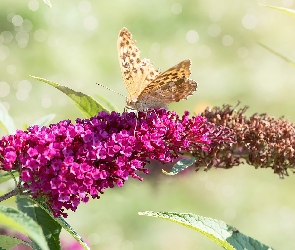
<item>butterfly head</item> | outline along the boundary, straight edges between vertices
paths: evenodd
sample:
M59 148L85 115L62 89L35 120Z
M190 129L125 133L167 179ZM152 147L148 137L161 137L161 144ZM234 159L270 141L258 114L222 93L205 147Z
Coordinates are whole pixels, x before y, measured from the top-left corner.
M144 105L142 103L138 102L137 98L127 97L126 100L126 104L127 104L126 106L130 109L141 111L147 110L144 107Z

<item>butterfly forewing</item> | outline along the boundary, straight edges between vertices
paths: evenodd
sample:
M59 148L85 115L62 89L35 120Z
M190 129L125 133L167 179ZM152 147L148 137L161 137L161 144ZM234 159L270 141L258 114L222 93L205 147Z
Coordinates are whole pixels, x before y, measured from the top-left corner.
M118 41L118 53L122 76L124 82L130 98L133 99L137 99L138 96L147 85L159 74L158 70L154 69L152 64L149 59L145 59L141 60L140 57L140 50L135 46L136 41L132 39L132 35L126 28L122 28L119 34Z

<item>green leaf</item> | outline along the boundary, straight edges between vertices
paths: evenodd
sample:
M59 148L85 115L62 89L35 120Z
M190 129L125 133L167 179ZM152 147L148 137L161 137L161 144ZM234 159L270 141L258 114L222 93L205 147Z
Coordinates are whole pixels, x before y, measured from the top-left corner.
M175 175L184 170L193 164L196 160L196 158L194 157L189 157L191 158L187 158L179 160L172 168L171 172L169 172L169 173L162 169L162 172L167 175Z
M4 172L4 174L0 175L0 184L5 182L13 178L14 177L12 176L17 177L19 176L19 172L15 171L11 171L9 172Z
M80 244L81 245L85 248L83 249L90 250L90 249L87 245L83 240L81 236L79 235L78 234L64 219L65 218L59 217L55 219L57 220L56 221L68 232L77 240Z
M256 240L241 233L233 227L226 224L225 222L214 219L201 216L189 213L158 212L147 211L145 212L139 212L139 215L143 215L148 216L159 218L174 222L194 230L204 235L225 249L232 250L270 250L273 249L263 244Z
M52 5L50 1L51 0L43 0L43 1L50 9L52 6Z
M33 78L37 80L48 84L56 88L64 93L74 101L76 105L87 119L88 118L95 116L98 112L105 111L110 112L106 109L100 104L90 96L87 95L80 92L77 92L67 87L53 82L39 77L31 76Z
M84 248L85 249L89 250L90 249L87 245L83 240L82 238L62 217L59 217L55 218L52 214L47 205L44 201L40 200L33 200L53 219L62 227L76 239Z
M6 109L4 105L0 102L0 126L4 128L6 133L9 134L15 134L16 130L16 128L13 120Z
M291 66L295 67L295 62L291 60L291 59L280 54L267 46L261 43L258 43L258 44L266 49L272 53L279 57L283 60L290 64L291 64Z
M46 211L39 207L36 203L29 199L17 196L16 202L19 210L25 213L29 216L35 221L42 227L43 233L47 241L48 247L49 245L50 250L60 250L60 243L59 236L60 238L61 227Z
M39 119L32 124L35 125L39 125L40 127L44 126L49 125L51 121L55 118L56 115L54 114L50 114L45 116L44 116Z
M270 8L283 12L292 16L295 17L295 10L287 8L274 6L270 5L266 5L259 3L259 5Z
M1 224L16 230L22 233L27 235L38 244L39 248L43 250L49 250L49 249L42 231L41 227L33 220L28 216L20 211L16 210L16 209L0 206L0 222Z
M33 246L30 243L20 239L10 236L4 235L0 235L0 249L11 249L16 246L20 244L24 244L31 247Z

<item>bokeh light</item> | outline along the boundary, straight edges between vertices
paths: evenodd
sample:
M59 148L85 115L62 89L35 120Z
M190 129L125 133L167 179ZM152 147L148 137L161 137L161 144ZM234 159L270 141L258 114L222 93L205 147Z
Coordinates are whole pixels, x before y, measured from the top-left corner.
M186 39L189 43L193 43L191 44L198 42L199 38L198 32L194 30L189 30L186 35Z
M39 2L36 0L30 0L28 3L28 8L32 11L37 11L39 8Z
M85 0L83 1L81 1L78 6L80 11L82 12L80 13L86 14L90 12L92 8L92 6L90 2Z
M247 14L243 17L242 22L242 23L245 28L250 30L254 29L257 25L258 21L257 22L257 17L253 14Z
M177 14L176 15L181 13L182 11L182 4L180 3L173 3L171 6L171 11L173 14Z
M10 93L10 87L7 82L0 82L0 89L1 89L0 93L0 97L5 97L9 95Z

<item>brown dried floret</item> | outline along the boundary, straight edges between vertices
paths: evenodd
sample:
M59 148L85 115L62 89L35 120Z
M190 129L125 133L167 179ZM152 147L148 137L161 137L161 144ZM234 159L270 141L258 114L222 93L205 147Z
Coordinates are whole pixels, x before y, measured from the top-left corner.
M294 124L282 118L276 119L265 114L255 114L248 118L244 115L248 107L244 107L237 110L229 105L224 105L221 107L207 108L201 115L217 126L222 125L232 129L236 143L232 145L223 144L213 148L211 152L196 151L192 153L197 159L195 164L198 169L205 166L205 171L212 167L228 169L245 162L257 168L272 168L276 174L283 178L288 175L287 169L294 169L295 165L295 159L294 155L295 143L294 139L295 131Z

